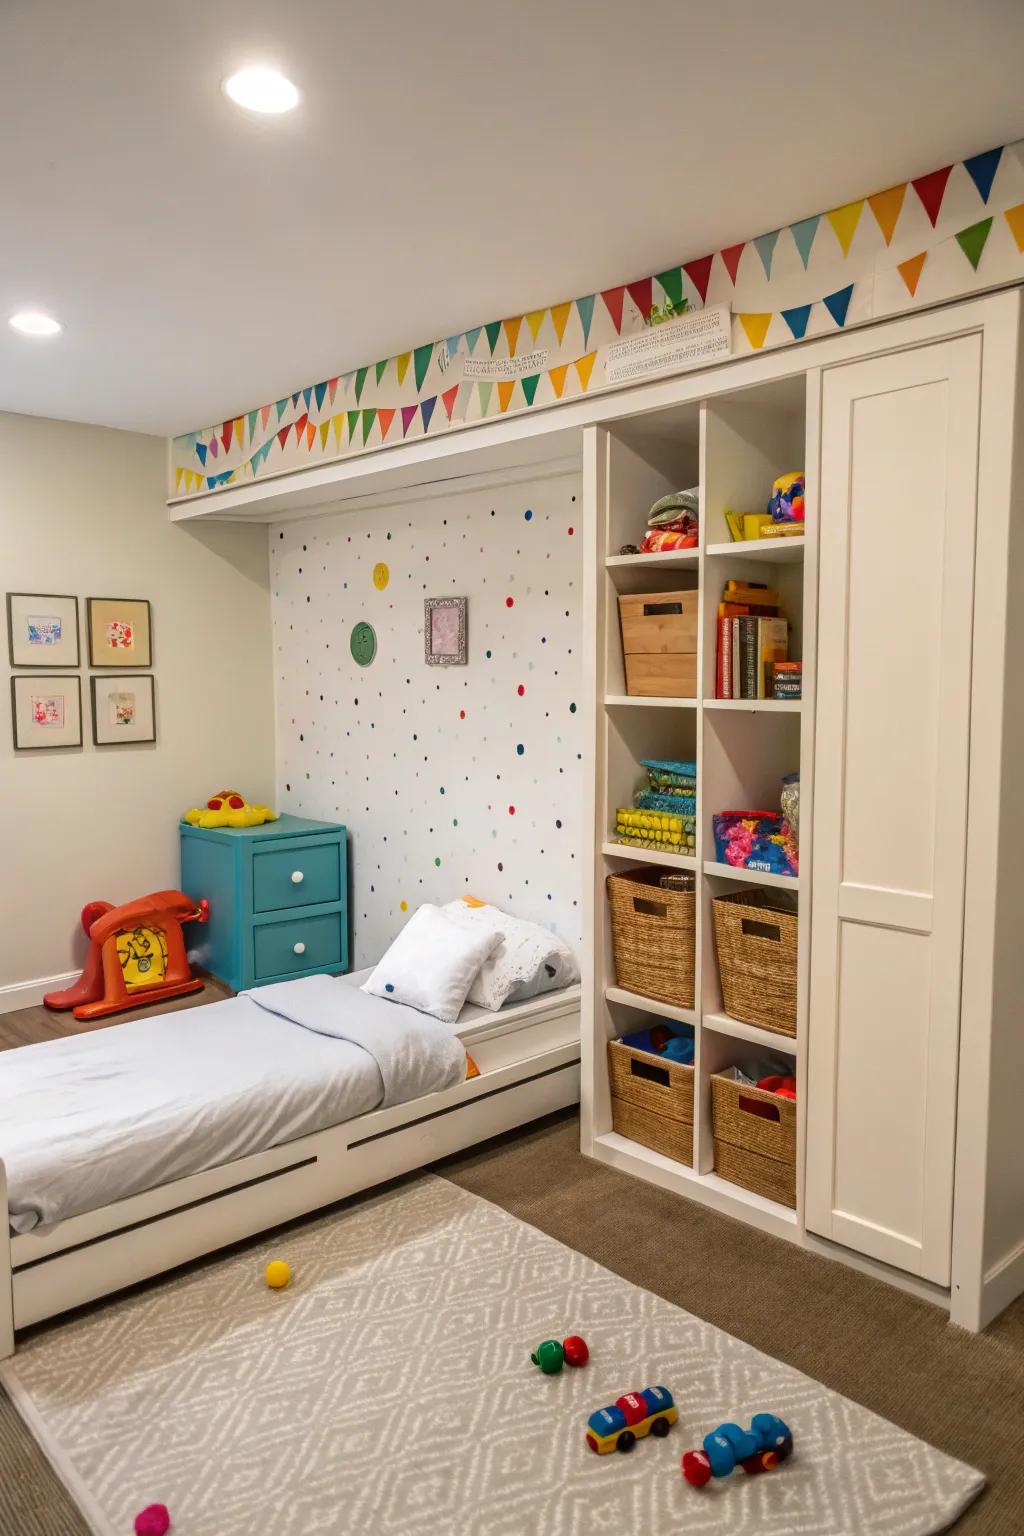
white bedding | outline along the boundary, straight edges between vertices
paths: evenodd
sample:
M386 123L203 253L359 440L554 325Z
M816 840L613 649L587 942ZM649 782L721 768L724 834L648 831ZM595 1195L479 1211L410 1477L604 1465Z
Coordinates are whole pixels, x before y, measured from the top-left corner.
M339 1123L386 1104L402 1102L449 1086L465 1076L465 1053L452 1029L400 1005L372 998L325 975L274 986L204 1007L177 1011L0 1053L0 1155L6 1170L11 1227L23 1233Z

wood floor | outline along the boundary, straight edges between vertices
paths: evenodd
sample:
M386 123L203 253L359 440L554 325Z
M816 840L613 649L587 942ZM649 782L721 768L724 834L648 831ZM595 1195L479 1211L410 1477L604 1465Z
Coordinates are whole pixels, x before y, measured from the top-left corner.
M41 1005L27 1008L0 1015L0 1051L106 1027L113 1027L132 1019L142 1018L217 1001L233 995L232 990L215 977L204 975L204 990L146 1007L142 1007L90 1024L76 1020L71 1012L55 1012Z

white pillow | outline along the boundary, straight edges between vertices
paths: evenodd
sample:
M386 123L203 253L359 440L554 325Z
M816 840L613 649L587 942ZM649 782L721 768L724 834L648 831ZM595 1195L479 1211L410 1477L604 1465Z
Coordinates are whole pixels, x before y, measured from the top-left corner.
M468 931L493 933L499 936L498 944L484 961L470 987L468 1001L497 1012L507 1003L520 1001L567 986L579 980L579 969L573 952L560 937L539 925L507 914L492 905L458 899L441 909L454 922Z
M402 930L362 987L365 993L409 1005L446 1023L455 1023L480 966L500 941L498 933L482 928L467 929L453 921L435 906L423 904Z

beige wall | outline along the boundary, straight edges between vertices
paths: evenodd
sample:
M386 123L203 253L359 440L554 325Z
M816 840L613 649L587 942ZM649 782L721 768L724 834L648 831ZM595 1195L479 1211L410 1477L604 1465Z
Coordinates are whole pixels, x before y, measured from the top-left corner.
M79 750L13 752L7 637L3 634L0 712L0 1010L33 999L3 989L70 971L80 964L85 950L77 914L88 899L123 901L179 882L177 820L185 809L222 787L238 787L252 799L273 799L273 708L266 528L223 524L188 529L169 523L165 505L166 443L153 437L0 413L0 589L77 594L81 605L84 746ZM91 594L143 597L152 601L157 719L156 745L97 748L92 746L84 599Z

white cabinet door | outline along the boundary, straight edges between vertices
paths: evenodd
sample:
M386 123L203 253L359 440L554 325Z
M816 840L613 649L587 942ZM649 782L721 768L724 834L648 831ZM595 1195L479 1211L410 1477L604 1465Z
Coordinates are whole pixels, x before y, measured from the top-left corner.
M949 1284L965 855L980 358L980 339L968 337L836 368L823 374L820 483L820 575L816 710L805 1212L807 1229L936 1283Z

